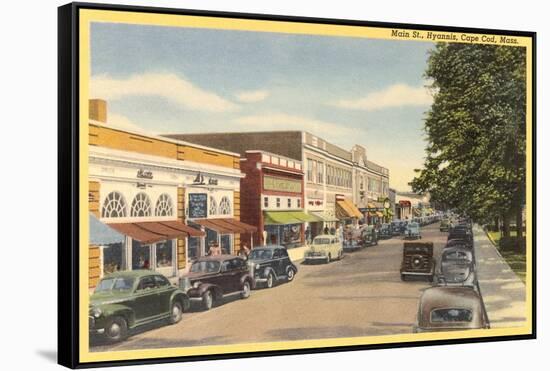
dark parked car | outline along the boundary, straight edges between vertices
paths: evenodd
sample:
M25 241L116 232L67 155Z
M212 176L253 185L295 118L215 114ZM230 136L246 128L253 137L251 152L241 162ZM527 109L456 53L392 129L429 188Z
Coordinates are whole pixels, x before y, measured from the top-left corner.
M441 260L437 277L437 283L441 286L467 286L477 288L477 282L475 264L473 252L469 247L457 245L453 247L445 248L442 253Z
M375 227L370 225L364 225L360 227L361 235L363 240L364 246L367 246L378 245L378 233Z
M244 299L249 298L251 289L255 287L255 282L253 278L250 274L247 262L242 258L231 255L215 255L200 258L193 263L188 274L180 278L180 288L185 291L191 301L200 302L204 309L208 310L219 301L223 298L229 295L238 294Z
M455 226L451 228L450 227L448 238L448 240L457 239L465 240L470 242L473 247L473 241L474 241L472 232L470 228L466 226Z
M426 279L429 281L433 281L435 266L435 262L433 256L433 242L405 242L403 249L403 258L400 271L401 278L404 282L410 278L421 278Z
M298 270L295 264L293 264L288 255L286 248L276 245L269 245L271 246L260 247L252 249L248 258L248 263L250 270L250 272L256 283L264 283L267 288L271 288L277 281L285 280L289 282L293 280Z
M378 238L381 239L387 239L392 238L393 234L392 224L388 223L384 224L382 224L379 230L378 234Z
M189 298L184 292L171 284L165 276L148 270L136 270L134 271L124 271L112 273L102 278L90 298L89 315L89 330L91 335L100 335L110 342L120 341L126 338L129 330L160 320L167 320L171 323L176 323L181 320L183 312L189 308Z
M482 299L478 292L472 288L468 287L434 287L424 290L419 301L419 307L417 317L417 322L413 329L413 332L427 332L478 329L488 329L490 326L483 304Z

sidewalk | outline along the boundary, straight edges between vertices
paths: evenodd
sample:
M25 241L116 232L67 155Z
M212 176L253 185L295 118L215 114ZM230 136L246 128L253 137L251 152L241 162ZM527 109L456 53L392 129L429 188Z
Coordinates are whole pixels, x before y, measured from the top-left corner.
M525 284L518 278L505 261L480 227L476 225L474 228L475 250L477 266L477 271L479 284L490 322L491 328L506 327L518 327L524 325L526 312L525 303L526 297Z

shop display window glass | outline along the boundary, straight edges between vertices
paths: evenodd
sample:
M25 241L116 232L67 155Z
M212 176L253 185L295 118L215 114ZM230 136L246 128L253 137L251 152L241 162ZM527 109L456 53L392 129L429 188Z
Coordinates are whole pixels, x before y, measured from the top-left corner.
M232 235L226 234L222 235L220 236L221 244L222 253L226 254L230 254L232 250Z
M150 255L150 246L142 244L138 241L132 239L132 270L141 269L150 269L151 256Z
M209 200L209 215L216 215L218 214L218 210L217 203L214 197L211 196Z
M200 255L200 238L198 237L189 237L188 240L188 259L195 259L199 257Z
M101 213L102 218L109 218L126 217L127 213L127 207L126 202L122 194L118 192L112 192L107 195L103 204L102 211L102 215Z
M145 193L141 192L137 194L132 202L131 211L131 217L144 217L151 216L151 202L148 196Z
M122 266L122 243L118 243L103 247L103 270L104 274L109 274L121 270Z
M157 268L161 268L172 267L173 263L173 250L172 245L173 245L172 241L167 241L156 244L156 264Z
M206 228L206 246L208 247L212 245L210 244L217 244L218 242L218 234L216 231Z

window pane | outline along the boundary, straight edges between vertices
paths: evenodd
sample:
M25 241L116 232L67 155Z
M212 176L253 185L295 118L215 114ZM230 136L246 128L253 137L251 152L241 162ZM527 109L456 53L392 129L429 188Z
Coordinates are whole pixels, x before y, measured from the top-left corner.
M104 274L115 272L121 270L122 264L122 243L117 243L104 248L103 249L103 268Z
M150 245L143 245L138 241L132 239L132 270L139 269L150 269Z
M156 252L157 266L158 268L167 267L171 267L173 263L172 248L172 241L168 241L156 244Z

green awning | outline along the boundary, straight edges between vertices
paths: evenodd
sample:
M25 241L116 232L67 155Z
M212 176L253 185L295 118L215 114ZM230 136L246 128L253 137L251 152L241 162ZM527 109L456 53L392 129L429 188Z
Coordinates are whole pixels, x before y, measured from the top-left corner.
M297 218L292 214L295 212L287 211L264 211L264 225L275 225L296 224L300 224L304 222Z
M316 222L323 221L322 219L314 215L300 211L295 211L291 212L295 218L300 220L303 222Z

